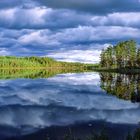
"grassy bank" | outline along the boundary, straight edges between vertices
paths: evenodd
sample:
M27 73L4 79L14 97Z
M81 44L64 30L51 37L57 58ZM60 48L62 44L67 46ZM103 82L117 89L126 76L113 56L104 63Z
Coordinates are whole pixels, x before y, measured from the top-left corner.
M98 65L96 64L87 64L76 62L65 62L57 61L51 58L47 57L22 57L6 56L0 56L0 69L26 69L24 68L28 69L32 69L49 68L53 68L58 69L62 68L69 69L77 69L81 68L81 69L85 68L86 69L90 67L95 67Z
M52 77L58 74L69 73L75 73L91 71L87 68L95 65L78 63L73 63L63 62L57 61L51 58L45 57L19 57L1 56L0 59L0 79L26 78L33 78L31 79L38 78L45 78Z
M78 68L82 67L83 68L87 66L86 64L78 63L71 63L65 62L55 61L54 59L46 57L17 57L5 56L1 56L0 59L0 68L3 69L12 69L10 68L17 69L23 69L21 68L31 69L44 68L53 67L57 68L61 67L72 68Z
M51 58L45 57L22 57L4 56L0 56L0 79L26 78L46 78L54 76L58 74L67 73L72 73L83 72L92 71L88 68L92 67L94 67L97 65L91 64L77 63L63 62L57 61Z

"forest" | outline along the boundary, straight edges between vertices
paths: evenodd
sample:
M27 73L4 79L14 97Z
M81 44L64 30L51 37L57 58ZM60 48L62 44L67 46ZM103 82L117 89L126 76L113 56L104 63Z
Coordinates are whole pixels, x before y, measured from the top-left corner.
M100 67L110 69L114 69L129 68L133 69L140 68L140 48L137 48L137 43L133 40L129 40L127 41L119 42L118 44L113 46L109 46L109 47L103 50L102 51L100 57Z

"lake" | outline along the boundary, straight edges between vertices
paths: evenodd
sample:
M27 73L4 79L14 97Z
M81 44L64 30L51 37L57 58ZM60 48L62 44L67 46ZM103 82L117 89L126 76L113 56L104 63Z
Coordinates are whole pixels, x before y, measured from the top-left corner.
M101 131L105 131L110 139L117 140L123 140L129 133L133 133L139 126L140 120L140 75L126 75L106 73L85 72L83 73L67 73L48 76L48 78L41 76L27 76L7 77L1 78L0 83L0 140L9 140L13 139L18 140L46 140L47 138L51 140L62 140L63 137L69 133L84 140L85 138L93 133L100 133Z

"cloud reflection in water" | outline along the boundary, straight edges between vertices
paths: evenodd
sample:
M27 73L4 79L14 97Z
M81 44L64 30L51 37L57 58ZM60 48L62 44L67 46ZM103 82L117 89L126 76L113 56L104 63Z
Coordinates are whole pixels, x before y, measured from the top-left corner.
M5 80L1 80L0 83L0 126L10 127L14 129L19 130L21 134L29 133L38 129L43 128L54 125L66 125L73 124L76 122L85 121L83 122L90 121L103 120L106 122L124 124L138 124L140 121L140 107L138 103L132 103L129 101L120 100L114 96L109 95L100 89L100 76L96 73L83 73L79 74L62 74L52 78L44 79L27 79Z

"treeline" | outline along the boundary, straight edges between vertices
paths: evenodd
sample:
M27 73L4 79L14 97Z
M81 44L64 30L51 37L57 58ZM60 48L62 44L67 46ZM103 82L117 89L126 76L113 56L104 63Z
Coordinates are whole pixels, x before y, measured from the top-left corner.
M58 68L62 67L69 68L84 68L88 66L88 65L80 63L73 63L63 62L55 61L54 59L46 57L21 57L5 56L0 56L0 68L40 68L53 67Z
M137 45L135 41L133 40L129 40L127 41L121 42L114 46L110 46L106 49L102 50L100 57L101 61L100 62L100 66L104 68L111 68L115 69L116 67L116 69L125 68L140 68L140 48L137 48Z

